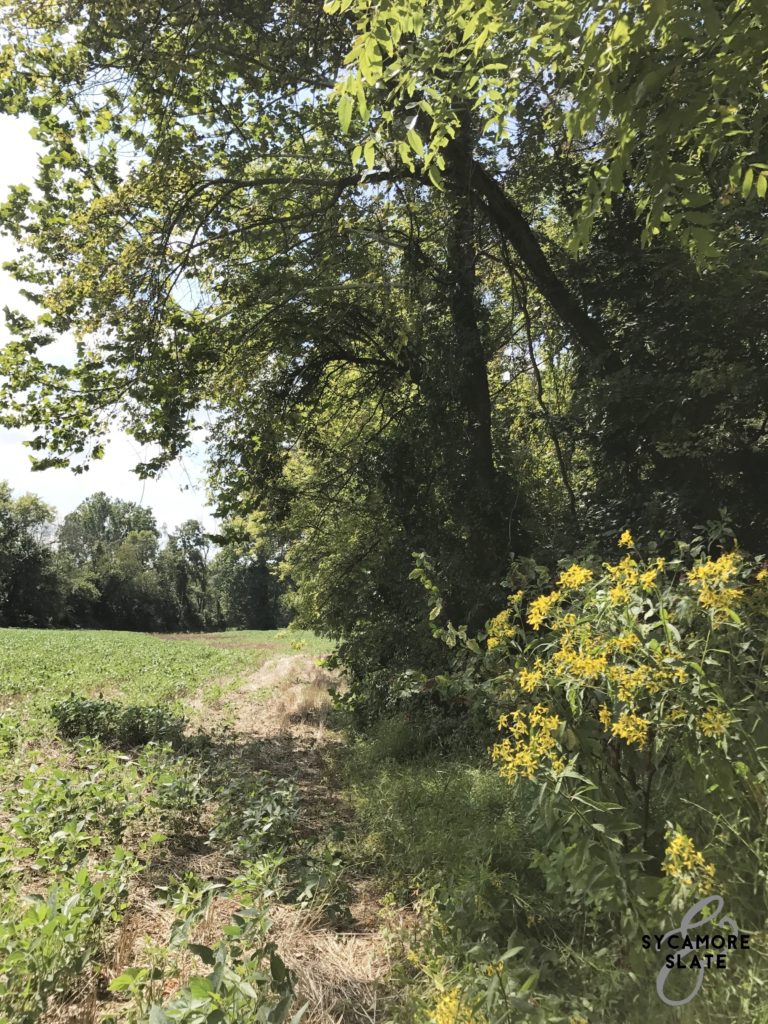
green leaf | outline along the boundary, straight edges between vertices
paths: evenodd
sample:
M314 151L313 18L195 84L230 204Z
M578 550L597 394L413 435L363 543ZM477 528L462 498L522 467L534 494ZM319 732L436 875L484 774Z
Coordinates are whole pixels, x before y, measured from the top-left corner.
M422 156L424 151L424 145L422 140L418 133L413 129L408 129L407 134L407 139L411 148L418 156Z
M208 966L213 966L215 960L213 951L209 946L191 943L188 945L188 949L202 960L202 962Z
M348 94L344 94L339 101L337 109L337 114L342 132L346 134L349 128L354 107L354 102L352 97Z

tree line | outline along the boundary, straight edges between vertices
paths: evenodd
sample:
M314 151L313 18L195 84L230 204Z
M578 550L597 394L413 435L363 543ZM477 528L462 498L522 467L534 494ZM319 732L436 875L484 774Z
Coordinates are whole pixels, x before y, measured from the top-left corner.
M101 491L92 495L59 521L54 509L32 493L14 497L8 484L0 481L0 626L56 626L157 631L203 631L229 628L271 629L287 623L283 585L277 575L277 554L262 547L256 552L232 541L216 545L198 520L188 520L165 535L159 528L152 510L132 502L110 497Z
M768 175L761 80L767 27L757 5L569 2L288 2L148 3L140 16L120 0L46 6L14 0L5 22L7 66L1 109L31 115L43 154L35 184L14 187L0 219L19 247L11 271L38 305L37 315L7 314L11 338L0 354L1 421L32 429L39 467L85 463L101 455L102 439L118 415L132 435L162 452L139 470L151 475L187 445L201 409L209 411L211 484L221 515L247 517L285 548L303 621L337 639L349 670L360 680L440 661L428 626L423 591L411 577L414 551L429 554L448 618L476 630L498 609L508 568L521 555L548 566L585 548L607 555L621 529L686 536L727 509L743 545L762 551L768 527L768 357L765 226ZM80 340L71 366L46 359L47 345L67 332Z

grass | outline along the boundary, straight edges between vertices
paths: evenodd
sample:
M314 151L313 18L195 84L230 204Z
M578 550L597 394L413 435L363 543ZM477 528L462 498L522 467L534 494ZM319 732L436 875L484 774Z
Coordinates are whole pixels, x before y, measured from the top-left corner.
M309 632L289 629L166 636L119 631L15 629L0 629L0 707L21 703L26 713L38 715L53 701L70 695L93 696L97 694L135 704L159 704L179 701L207 685L224 689L224 681L235 684L246 672L252 672L269 659L294 652L297 648L318 656L328 652L329 644Z
M258 684L260 668L273 659L295 666L329 650L327 644L308 633L293 630L168 636L123 632L2 629L0 633L0 983L0 1024L134 1024L171 1019L189 1024L209 1017L225 1024L286 1020L293 999L293 979L270 942L266 906L281 893L304 890L317 873L316 856L299 831L294 783L254 764L255 746L227 729L217 732L211 706L242 685L247 704L256 706L271 690ZM146 742L134 728L129 746L120 743L121 730L105 728L127 714L132 722L165 720L196 707L208 732L175 743ZM72 695L65 727L57 731L51 707ZM117 747L110 750L91 735L95 731Z

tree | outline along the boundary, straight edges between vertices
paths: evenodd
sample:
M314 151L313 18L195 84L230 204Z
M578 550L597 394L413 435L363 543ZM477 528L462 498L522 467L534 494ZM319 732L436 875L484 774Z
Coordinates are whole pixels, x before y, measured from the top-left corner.
M193 520L188 520L169 536L158 563L158 571L174 612L175 628L183 630L204 630L216 623L217 616L213 607L209 584L209 541L200 522Z
M213 471L222 514L260 512L293 548L292 564L320 617L343 639L400 623L415 642L420 598L406 579L414 549L434 554L451 617L478 626L497 601L496 583L511 552L555 547L553 517L536 511L547 490L520 477L519 439L504 431L521 421L512 374L529 374L570 538L595 538L629 516L693 523L727 500L756 535L765 530L765 502L742 494L745 473L764 467L766 448L763 208L761 92L756 72L764 44L764 17L742 2L698 4L667 18L664 3L425 3L288 3L152 4L140 13L115 0L50 8L16 0L9 6L6 110L32 112L45 150L36 197L16 189L3 215L24 253L14 271L34 289L44 311L38 321L11 315L15 339L2 351L10 422L33 423L43 466L100 454L100 435L117 414L138 439L158 442L163 453L140 468L153 473L186 444L201 406L214 410ZM41 357L46 340L70 328L81 341L75 367L50 366ZM351 585L345 601L333 594L326 570L344 567ZM702 471L716 463L723 471L707 485ZM660 159L671 133L676 160ZM730 34L712 37L713 17ZM382 638L377 658L392 662Z
M52 527L55 511L34 495L27 494L15 499L7 482L0 481L0 623L8 625L47 625L59 614L61 597L52 542Z

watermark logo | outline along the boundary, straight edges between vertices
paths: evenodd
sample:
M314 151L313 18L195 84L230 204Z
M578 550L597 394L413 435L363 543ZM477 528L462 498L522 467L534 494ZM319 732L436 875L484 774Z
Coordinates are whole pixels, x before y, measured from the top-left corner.
M723 914L724 901L721 895L711 895L700 900L687 910L679 927L662 934L642 935L643 949L653 949L658 952L665 951L665 960L656 977L656 990L660 999L669 1006L681 1006L690 1003L698 994L703 984L705 972L710 969L725 970L727 954L737 949L749 949L750 934L741 933L734 919L728 914ZM682 971L697 972L692 981L692 989L681 998L671 998L666 991L671 976L677 979Z

